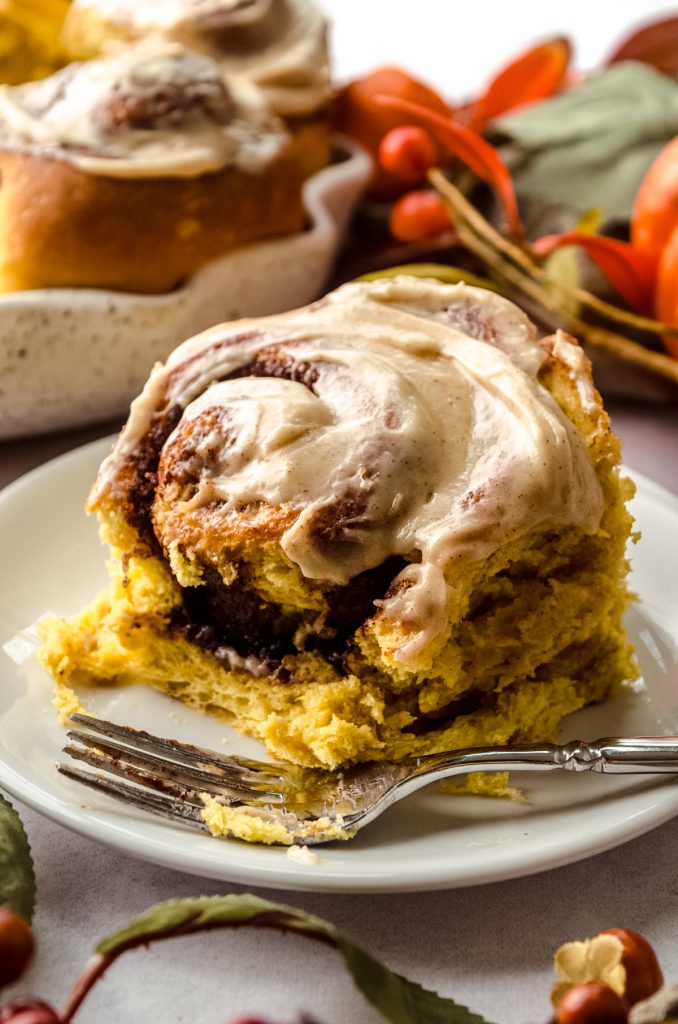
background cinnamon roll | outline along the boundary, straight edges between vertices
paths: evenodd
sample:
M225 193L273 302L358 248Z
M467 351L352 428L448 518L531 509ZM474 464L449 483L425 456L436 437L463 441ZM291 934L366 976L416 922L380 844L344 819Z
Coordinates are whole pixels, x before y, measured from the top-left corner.
M300 189L307 170L298 147L256 88L241 80L227 80L214 60L165 41L155 40L98 60L70 65L47 79L0 90L0 288L4 291L56 286L87 286L142 292L166 292L201 265L230 248L261 237L299 230L304 220Z
M174 40L219 62L225 73L243 78L262 90L271 108L287 122L305 157L307 173L312 173L329 163L330 139L328 110L332 94L327 40L328 28L325 16L312 0L73 0L63 28L63 46L72 59L85 59L155 34Z
M89 497L113 554L111 588L71 623L56 619L45 627L44 663L55 676L63 708L71 706L70 685L142 679L201 709L223 714L239 728L263 740L275 755L302 763L326 765L554 735L562 715L604 697L635 669L620 618L627 603L625 546L632 523L623 503L632 488L619 477L619 447L591 381L589 364L575 341L561 333L538 340L534 326L514 305L490 292L405 277L347 285L303 310L220 326L187 342L153 372Z

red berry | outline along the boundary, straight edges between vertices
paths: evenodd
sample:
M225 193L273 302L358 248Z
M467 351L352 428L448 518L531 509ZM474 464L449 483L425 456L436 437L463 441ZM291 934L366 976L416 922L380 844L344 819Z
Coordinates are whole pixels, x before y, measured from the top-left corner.
M0 1024L60 1024L60 1019L54 1010L47 1004L39 1000L20 1000L7 1005L0 1010Z
M627 1024L628 1020L626 1004L610 987L598 982L575 985L565 995L557 1007L555 1017L557 1024Z
M629 1006L650 997L663 986L663 975L653 948L644 937L630 930L618 928L611 928L602 933L616 936L623 945L622 964L626 971L626 981L624 997Z
M405 184L417 184L424 181L427 170L438 162L438 152L435 142L425 129L415 126L404 126L391 129L381 141L378 153L379 162L383 170Z
M390 229L394 237L402 241L413 241L435 236L451 229L450 220L442 200L436 193L429 191L412 191L401 197L392 207L390 218Z
M7 908L1 908L0 913L0 987L13 983L21 976L27 967L32 957L34 949L34 942L30 925L22 918Z

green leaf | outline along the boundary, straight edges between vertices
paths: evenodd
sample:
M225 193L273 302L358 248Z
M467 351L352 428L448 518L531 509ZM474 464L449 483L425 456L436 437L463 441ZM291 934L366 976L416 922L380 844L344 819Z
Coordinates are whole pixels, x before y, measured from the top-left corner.
M392 1024L487 1024L483 1018L450 999L438 995L391 971L323 919L288 906L271 902L250 894L243 894L180 900L156 905L125 928L100 942L96 949L97 954L111 961L129 949L157 940L188 935L217 928L246 926L264 927L293 932L333 946L341 955L357 986L369 1002Z
M626 221L630 219L636 194L645 175L656 158L670 139L668 137L656 143L645 143L632 149L622 150L602 162L592 161L574 145L563 152L560 147L543 151L531 157L527 164L513 175L519 199L537 197L552 204L563 204L582 212L595 204L602 208L606 222L617 220Z
M582 84L553 98L497 120L492 127L510 141L509 156L519 197L536 197L571 206L581 211L601 206L606 219L629 219L640 182L658 153L678 132L678 82L645 65L628 61L585 79Z
M600 133L600 158L610 155L607 148L611 139L615 146L622 142L630 146L640 138L647 140L673 136L678 126L678 82L640 63L626 62L590 76L579 85L546 101L525 108L495 121L493 127L508 135L527 149L537 149L550 145L563 145L587 139L595 141L596 132Z
M30 923L35 905L35 879L29 843L19 815L10 803L0 794L0 907L7 907Z
M464 1006L424 988L400 975L393 972L343 936L338 935L338 947L357 986L370 1003L388 1020L396 1024L487 1024L484 1018Z

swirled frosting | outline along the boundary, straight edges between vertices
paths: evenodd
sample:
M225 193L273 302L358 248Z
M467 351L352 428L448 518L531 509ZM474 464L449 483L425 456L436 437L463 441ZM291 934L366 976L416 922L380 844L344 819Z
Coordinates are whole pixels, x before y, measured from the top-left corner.
M331 96L326 19L312 0L74 0L69 20L74 24L91 15L124 39L139 39L155 32L180 42L193 49L207 53L221 63L226 73L239 75L263 89L273 110L286 117L308 115L326 105ZM69 21L65 30L68 37Z
M289 135L275 115L269 113L261 93L241 79L226 81L218 65L206 56L189 51L176 43L155 39L104 58L68 66L49 78L15 87L0 87L0 138L4 146L64 159L90 174L127 178L154 177L190 177L230 167L254 174L275 159L289 144Z
M183 435L190 438L194 464L200 464L196 489L186 508L208 507L225 521L252 507L286 509L293 517L280 539L282 549L307 578L340 584L398 554L409 561L376 612L401 622L408 636L396 655L406 666L443 630L455 563L484 560L506 542L536 528L570 524L590 533L599 527L604 498L583 438L537 377L547 357L561 362L587 402L594 400L585 360L577 344L563 335L539 341L529 319L511 303L487 291L405 277L346 285L311 306L282 315L224 325L188 341L153 372L95 486L93 503L114 486L117 475L169 408L182 410L165 450Z

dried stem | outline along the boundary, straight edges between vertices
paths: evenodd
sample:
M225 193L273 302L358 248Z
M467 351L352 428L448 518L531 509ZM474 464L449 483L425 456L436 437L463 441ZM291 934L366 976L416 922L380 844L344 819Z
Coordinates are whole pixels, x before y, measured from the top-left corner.
M524 269L533 277L544 282L551 289L558 288L563 294L615 322L657 335L678 335L678 325L665 324L657 320L641 316L629 310L622 310L582 288L554 280L542 266L534 261L527 251L506 238L492 226L453 184L437 168L429 171L429 180L451 205L468 223L475 233L491 242L495 248Z
M582 323L581 327L574 329L582 339L591 346L607 350L625 361L654 372L668 379L678 382L678 361L660 352L656 352L648 349L626 337L607 330Z
M117 958L97 954L90 959L72 987L66 1004L59 1016L60 1024L69 1024L89 992L94 985Z
M123 953L141 946L148 946L153 942L225 928L255 927L272 929L286 933L292 933L341 950L341 940L333 932L322 929L311 930L294 926L297 913L283 906L272 910L259 912L255 916L242 919L198 918L197 912L192 912L178 922L170 922L165 929L150 932L133 930L122 937L115 936L100 944L109 946L108 952L97 953L89 960L73 985L66 1004L59 1014L59 1024L69 1024L93 987Z
M665 325L618 309L582 289L568 286L551 278L545 270L532 260L526 251L501 235L437 168L429 172L430 181L442 195L461 242L500 277L542 307L556 313L566 327L590 345L606 350L624 360L678 382L678 362L663 353L651 351L636 342L611 330L591 325L569 311L563 301L564 295L612 320L658 334L678 334L678 327Z

